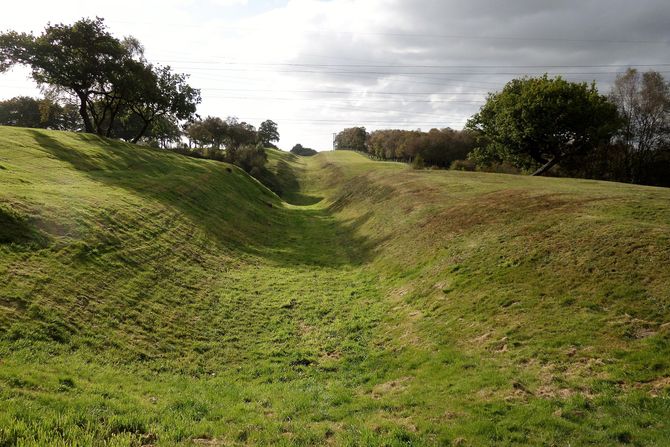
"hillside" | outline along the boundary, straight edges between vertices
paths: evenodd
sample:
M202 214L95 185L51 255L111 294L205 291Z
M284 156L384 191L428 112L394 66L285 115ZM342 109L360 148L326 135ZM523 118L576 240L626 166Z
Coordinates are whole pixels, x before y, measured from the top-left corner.
M304 158L272 150L269 164L282 193L282 199L235 167L79 134L0 127L0 445L557 445L664 445L670 432L670 190L602 182L447 171L411 171L401 164L371 161L352 152L330 152Z

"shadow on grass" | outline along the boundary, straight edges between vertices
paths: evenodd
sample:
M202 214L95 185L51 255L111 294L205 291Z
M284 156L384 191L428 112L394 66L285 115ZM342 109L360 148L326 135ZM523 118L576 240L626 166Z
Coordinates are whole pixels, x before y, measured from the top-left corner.
M283 207L272 193L239 169L227 169L215 162L205 162L158 149L144 148L87 134L70 135L75 141L85 143L101 150L85 151L75 150L43 131L31 130L31 134L42 149L99 183L121 188L143 197L158 201L167 207L176 209L215 241L220 248L238 250L283 265L311 265L329 267L361 264L371 260L376 242L354 235L355 229L361 222L341 223L334 219L328 210L289 208ZM281 177L291 188L289 203L302 205L317 203L321 198L302 195L298 192L300 186L293 170L287 163L282 162Z
M0 204L0 244L36 244L39 246L45 246L47 242L47 238L36 229L29 221L29 219L15 211L10 207Z
M323 197L308 195L301 193L301 186L299 180L299 176L295 169L288 163L284 160L278 160L276 167L276 172L272 172L266 169L261 181L280 196L287 203L298 206L307 206L315 204L321 201Z

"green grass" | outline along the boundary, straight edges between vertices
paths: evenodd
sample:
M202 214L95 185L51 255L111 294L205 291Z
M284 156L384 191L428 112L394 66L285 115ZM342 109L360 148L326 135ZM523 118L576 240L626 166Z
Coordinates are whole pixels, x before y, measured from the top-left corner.
M124 144L87 135L0 127L0 445L473 445L668 445L670 426L670 190L602 182L446 171L412 171L401 164L374 162L352 152L325 153L305 158L270 150L271 179L281 198L233 166Z

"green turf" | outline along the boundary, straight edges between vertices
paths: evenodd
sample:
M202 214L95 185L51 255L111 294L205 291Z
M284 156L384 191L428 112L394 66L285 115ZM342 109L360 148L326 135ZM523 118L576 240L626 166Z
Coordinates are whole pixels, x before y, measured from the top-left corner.
M668 445L670 408L670 190L602 182L447 171L412 171L401 164L374 162L352 152L325 153L305 158L270 150L269 164L280 198L235 167L79 134L0 127L0 446L84 445L504 445Z

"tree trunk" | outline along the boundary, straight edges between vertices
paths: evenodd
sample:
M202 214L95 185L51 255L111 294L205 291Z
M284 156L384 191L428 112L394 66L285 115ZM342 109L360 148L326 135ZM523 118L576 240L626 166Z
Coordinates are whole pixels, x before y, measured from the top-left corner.
M112 107L110 114L110 119L109 124L105 133L105 136L109 138L111 137L114 121L115 120L119 110L120 106L118 103L116 107Z
M144 134L148 128L148 127L151 122L150 120L145 120L144 124L141 130L138 135L134 138L133 138L131 142L134 144L136 144L139 140L141 138L145 135Z
M553 167L553 166L557 164L559 160L559 157L555 157L553 158L547 162L533 173L532 176L538 176L543 174Z
M80 102L79 112L83 121L84 125L84 129L86 133L93 133L93 126L90 117L88 113L87 104L87 97L82 93L78 93L78 95Z

